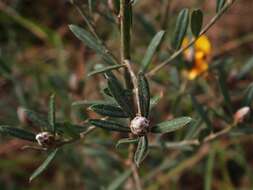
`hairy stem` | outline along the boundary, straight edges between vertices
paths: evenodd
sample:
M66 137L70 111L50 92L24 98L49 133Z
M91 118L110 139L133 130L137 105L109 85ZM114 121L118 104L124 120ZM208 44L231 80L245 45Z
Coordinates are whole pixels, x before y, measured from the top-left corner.
M137 92L136 87L136 77L133 71L130 60L131 59L130 52L130 44L131 36L130 38L131 20L131 13L132 15L131 8L131 1L129 0L120 0L120 27L121 39L120 43L121 47L121 64L126 64L127 67L126 67L124 75L126 83L127 88L133 90L135 94ZM133 180L134 178L136 188L134 189L140 190L142 189L140 179L137 168L133 161L135 146L130 144L129 148L128 163L130 164L133 174ZM133 102L133 106L134 104L135 100L138 106L138 99L134 100L133 96L130 101ZM129 134L130 139L132 136L132 134Z

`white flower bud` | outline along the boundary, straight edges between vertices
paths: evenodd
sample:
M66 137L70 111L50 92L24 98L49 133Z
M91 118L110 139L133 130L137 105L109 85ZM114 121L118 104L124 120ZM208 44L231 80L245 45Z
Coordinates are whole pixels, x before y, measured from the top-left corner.
M238 123L244 122L243 121L245 118L250 112L250 108L247 106L245 107L243 107L238 110L237 111L234 115L234 120Z
M149 120L146 118L141 116L137 116L131 121L130 126L131 132L136 135L141 136L146 134L149 130Z
M52 134L48 132L40 132L42 133L38 133L35 138L36 138L37 141L40 146L49 146L53 144L55 139L54 138L53 134Z

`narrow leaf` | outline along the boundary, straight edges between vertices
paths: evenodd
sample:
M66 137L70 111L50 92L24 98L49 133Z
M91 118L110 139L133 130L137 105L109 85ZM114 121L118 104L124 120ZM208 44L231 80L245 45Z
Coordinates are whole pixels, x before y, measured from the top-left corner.
M130 144L134 144L138 142L140 140L138 138L134 139L130 138L125 138L121 139L117 142L116 147L117 148L119 148L120 145Z
M251 83L246 90L243 100L243 105L246 106L250 106L252 102L253 98L253 83Z
M181 10L177 19L176 24L174 36L172 43L172 47L177 50L180 48L186 33L189 21L189 9L185 9Z
M143 161L148 154L148 141L147 136L143 136L141 137L140 137L139 141L134 157L135 162L137 166L138 167L139 167L141 162Z
M106 49L91 33L80 27L75 25L69 25L70 30L71 30L76 37L84 43L90 48L94 50L97 53L103 56L104 59L111 64L115 64L115 62L113 58L110 54L107 53Z
M226 2L226 0L216 0L216 13L219 13L220 11L224 6Z
M54 158L58 150L59 149L56 149L50 153L47 158L34 172L29 179L30 182L37 177L47 168L50 163Z
M76 101L72 103L72 106L76 107L83 106L90 106L96 104L110 104L113 102L101 100L82 100L80 101Z
M124 118L128 118L128 115L119 107L113 105L103 104L97 104L90 106L89 109L101 115L106 116L115 117Z
M145 72L148 68L151 62L152 58L155 53L156 50L161 42L163 37L165 33L165 31L159 31L153 38L150 43L143 58L141 65L142 65L142 71Z
M89 77L94 75L102 73L113 70L118 69L122 67L124 67L124 65L111 65L113 66L109 66L98 69L93 71L88 74Z
M150 109L154 108L158 103L162 97L162 95L157 95L153 96L150 100Z
M113 190L122 189L121 187L124 183L129 177L131 175L132 171L133 170L129 169L127 170L123 173L118 176L108 187L107 190Z
M70 136L68 131L65 130L67 124L69 129L70 128L71 131L72 129L72 134L76 133L75 134L76 138L78 133L79 134L87 130L88 130L89 125L88 127L88 125L80 125L74 124L67 122L59 122L55 123L55 125L57 133L62 133L60 134L64 133L66 134L67 132L68 136ZM79 138L79 135L78 136Z
M149 114L150 104L150 94L149 85L147 80L144 74L143 73L139 73L138 78L138 90L139 100L141 111L141 115L147 118L148 118Z
M0 133L4 135L8 135L21 139L34 142L36 141L35 138L35 134L32 133L27 131L20 128L15 128L7 126L0 126Z
M122 86L115 76L110 72L107 72L106 75L105 75L108 81L108 87L111 93L119 105L130 117L134 117L134 112L133 108L130 103L128 98L125 94L125 92Z
M49 107L48 120L50 124L51 128L51 130L53 133L54 135L55 133L55 96L54 94L50 96Z
M212 131L212 125L210 119L209 119L205 110L203 107L192 94L191 97L191 98L193 106L194 107L201 118L206 124L210 131Z
M187 117L181 117L167 121L165 121L155 125L155 126L151 128L151 132L156 133L167 133L175 131L180 129L184 127L193 120L191 119L193 118Z
M226 74L223 67L218 67L219 78L218 79L220 89L222 94L224 98L224 101L226 105L230 112L231 115L233 111L232 108L231 98L230 97L228 88L226 84L226 80L227 80Z
M253 67L253 57L251 57L243 66L242 68L237 75L237 79L239 80L246 76L246 75L252 71Z
M61 128L63 132L63 133L70 137L74 139L79 139L80 137L80 135L76 128L76 126L68 122L64 122L63 124L62 122Z
M198 36L201 30L203 22L203 14L201 10L199 9L195 10L194 10L191 15L191 29L192 33L195 37L199 37Z
M111 131L126 132L130 132L130 128L120 124L114 121L108 120L91 119L89 121L90 124L103 129Z
M10 67L4 60L0 58L0 74L6 77L6 78L10 78L11 74L12 71Z
M33 123L32 124L39 127L43 129L51 130L51 126L50 125L46 118L46 117L43 116L33 111L26 109L24 109L24 111L29 121Z

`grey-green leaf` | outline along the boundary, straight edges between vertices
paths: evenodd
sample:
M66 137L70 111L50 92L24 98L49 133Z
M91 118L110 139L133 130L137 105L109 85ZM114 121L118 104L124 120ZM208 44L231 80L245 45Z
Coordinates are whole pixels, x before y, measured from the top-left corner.
M253 57L249 58L251 59L248 59L246 63L244 64L242 68L237 75L236 78L239 80L246 76L246 75L252 71L253 67Z
M151 128L151 132L156 133L167 133L175 131L180 129L184 127L193 120L192 119L191 117L180 117L178 118L167 121L165 121L155 125L155 126Z
M123 125L115 121L107 120L94 119L90 119L89 122L90 124L103 129L111 131L125 132L129 133L130 132L130 128Z
M25 109L24 110L24 111L29 121L33 123L32 124L41 128L44 130L48 130L51 131L51 127L49 123L46 118L46 117L43 116L31 110Z
M204 108L197 100L192 94L191 97L192 104L195 109L201 118L206 124L210 131L212 131L212 125L210 120L205 109Z
M52 132L55 133L55 95L53 94L50 96L49 105L48 120L51 127Z
M154 36L149 45L143 58L141 63L142 67L142 71L145 72L148 68L151 62L152 58L156 51L156 50L161 42L163 37L165 33L165 31L161 30L163 31L160 31Z
M79 139L80 137L80 135L75 125L72 124L68 122L64 122L63 124L62 122L61 128L64 134L65 134L70 137L74 139Z
M224 6L226 2L226 0L216 0L216 13L219 13L220 11Z
M56 149L50 153L47 158L34 172L29 179L30 182L37 177L47 168L50 163L54 158L58 150L59 149Z
M113 190L122 189L120 188L129 177L131 175L132 171L133 170L129 169L125 171L125 172L121 174L108 186L107 190Z
M0 133L4 135L8 135L21 139L29 141L35 142L35 134L32 133L27 131L20 128L16 128L7 126L0 126Z
M144 74L143 73L139 73L138 76L138 90L139 100L141 111L141 115L147 118L148 118L149 114L150 106L150 94L149 85L147 80Z
M125 91L122 86L118 80L112 73L113 72L107 72L105 75L108 81L108 87L111 93L119 105L130 117L134 117L134 110L130 103L128 98L125 93Z
M110 104L113 102L102 100L82 100L80 101L76 101L72 103L72 106L76 107L83 106L87 106L85 107L90 106L96 104Z
M117 148L119 148L120 145L130 144L134 144L138 142L140 140L138 138L134 139L130 138L125 138L121 139L117 142L116 147Z
M218 80L220 89L222 94L223 95L225 104L228 109L229 109L231 115L233 112L232 104L231 100L228 87L226 83L227 79L226 73L223 67L221 66L219 67L218 68L218 72L219 76Z
M89 48L93 49L97 53L103 56L104 59L111 64L115 64L115 62L112 56L109 54L108 53L106 49L101 42L98 41L91 33L80 27L75 25L69 25L70 30L72 31L75 36L89 47Z
M188 26L189 22L189 9L184 9L182 10L181 10L178 17L177 18L174 36L172 42L172 47L177 50L180 49L182 43L184 38L187 31Z
M101 115L106 116L115 117L124 118L128 118L128 116L121 108L114 105L104 104L97 104L90 106L89 109Z
M122 67L124 67L124 65L111 65L113 66L102 67L104 68L97 69L93 71L88 74L89 77L94 75L103 73L109 71L121 68Z
M201 30L203 22L203 14L201 10L199 9L195 10L194 10L191 15L191 29L192 33L195 37L199 37L198 36Z
M141 137L140 137L136 151L134 156L134 160L137 166L138 167L139 167L141 162L145 159L148 154L148 140L147 136L143 136Z
M253 83L251 83L246 90L243 100L243 105L246 106L250 106L252 102L253 98Z

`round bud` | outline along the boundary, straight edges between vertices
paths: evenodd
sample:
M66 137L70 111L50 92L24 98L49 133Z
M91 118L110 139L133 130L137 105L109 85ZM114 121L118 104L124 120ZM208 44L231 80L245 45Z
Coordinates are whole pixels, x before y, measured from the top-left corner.
M131 132L136 135L141 136L142 136L149 132L149 120L146 118L141 116L137 116L131 121L130 126Z
M37 141L40 146L47 147L53 145L54 141L55 143L54 135L48 132L40 132L42 133L38 133L35 138L36 138Z

